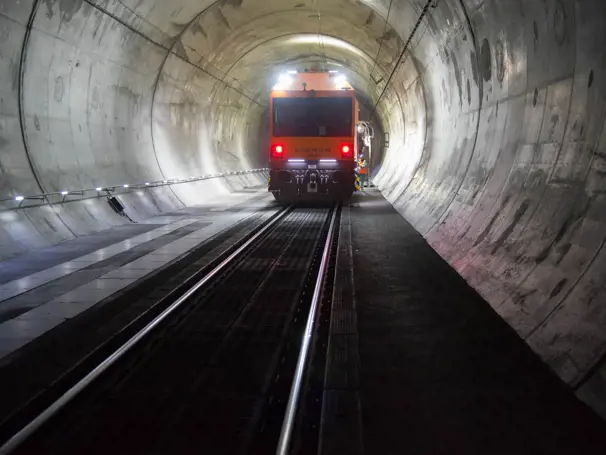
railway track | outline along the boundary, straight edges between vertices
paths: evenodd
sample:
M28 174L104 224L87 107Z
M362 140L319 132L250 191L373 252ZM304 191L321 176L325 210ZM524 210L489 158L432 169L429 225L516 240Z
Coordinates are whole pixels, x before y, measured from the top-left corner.
M208 273L138 332L83 377L0 447L0 454L111 453L116 454L217 453L289 453L298 419L299 402L304 391L314 329L320 305L330 279L326 279L338 230L340 208L290 208L277 214L221 259Z

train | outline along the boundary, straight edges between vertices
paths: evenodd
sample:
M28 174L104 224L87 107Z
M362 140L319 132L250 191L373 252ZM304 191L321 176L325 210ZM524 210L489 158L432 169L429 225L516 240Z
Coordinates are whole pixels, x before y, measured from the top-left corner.
M298 201L329 200L341 200L349 198L355 189L358 139L356 131L358 120L358 102L353 88L343 75L335 71L292 71L280 75L278 82L271 88L269 97L270 129L270 140L268 189L279 202L289 203Z

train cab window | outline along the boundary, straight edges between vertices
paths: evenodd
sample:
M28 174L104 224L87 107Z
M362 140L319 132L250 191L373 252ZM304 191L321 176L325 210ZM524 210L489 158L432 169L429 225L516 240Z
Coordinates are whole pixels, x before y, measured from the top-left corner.
M278 137L348 137L353 135L353 119L352 98L273 98L273 136Z

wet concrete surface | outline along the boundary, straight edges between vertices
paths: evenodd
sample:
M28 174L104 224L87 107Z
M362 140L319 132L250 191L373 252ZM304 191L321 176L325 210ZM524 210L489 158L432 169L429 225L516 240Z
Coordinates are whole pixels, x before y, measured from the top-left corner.
M537 454L606 453L606 424L591 410L539 359L514 331L427 243L393 208L377 191L369 191L353 198L351 210L351 221L355 293L359 338L360 384L359 388L364 454Z

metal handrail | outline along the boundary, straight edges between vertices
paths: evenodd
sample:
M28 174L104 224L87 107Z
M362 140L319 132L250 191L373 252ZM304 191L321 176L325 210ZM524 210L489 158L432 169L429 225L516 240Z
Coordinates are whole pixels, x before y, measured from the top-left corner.
M3 209L6 210L12 210L24 207L25 201L45 201L41 205L52 204L51 197L57 197L61 199L53 203L63 203L68 196L79 196L83 198L95 197L96 196L85 196L85 193L97 193L96 197L108 196L121 191L117 194L126 194L136 190L168 186L178 184L189 183L216 178L256 173L270 170L267 168L255 169L211 174L183 179L168 179L152 181L146 181L142 183L99 186L95 188L89 188L73 190L66 190L25 196L19 195L9 198L0 199L0 203L13 201L19 204L15 207Z
M301 348L298 359L295 373L292 384L277 448L276 455L288 455L289 446L291 441L302 384L311 342L312 333L314 328L315 317L321 296L325 274L329 260L335 227L338 207L335 207L332 217L317 277L309 313L306 325Z

